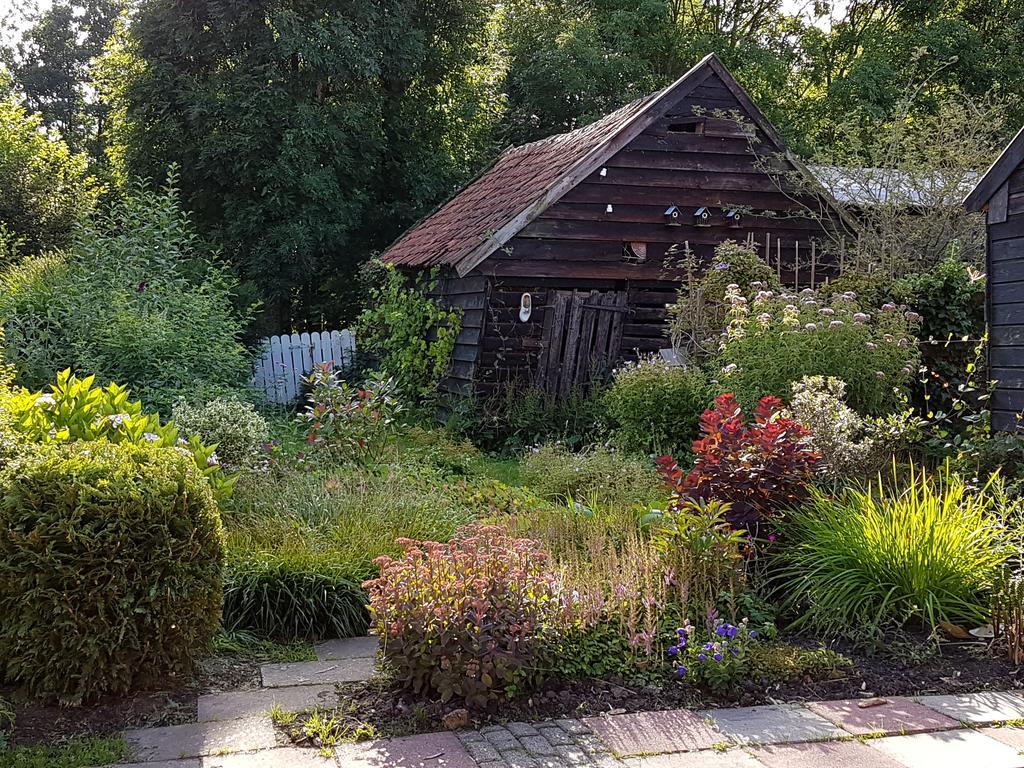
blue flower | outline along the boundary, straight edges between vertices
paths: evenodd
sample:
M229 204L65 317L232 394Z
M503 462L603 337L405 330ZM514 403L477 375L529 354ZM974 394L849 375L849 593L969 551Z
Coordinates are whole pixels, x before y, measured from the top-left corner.
M699 653L697 657L699 661L706 661L707 657L705 653Z
M719 662L723 661L723 657L721 653L715 653L713 657L714 661Z
M731 652L733 656L738 656L740 652L739 649L735 648L730 648Z
M713 646L713 642L708 642L704 644L703 649L703 650L707 651L712 650Z
M672 646L667 649L667 652L670 656L674 656L678 654L679 650L677 646Z
M680 678L685 676L687 672L687 668L684 666L678 666L676 672L677 670L677 674Z
M715 631L718 636L723 637L727 636L728 630L725 625L721 625L716 627Z
M730 264L722 262L715 265L714 268L716 270L726 270L730 268Z
M752 639L756 639L758 636L757 632L753 630L752 629L749 633L749 637Z

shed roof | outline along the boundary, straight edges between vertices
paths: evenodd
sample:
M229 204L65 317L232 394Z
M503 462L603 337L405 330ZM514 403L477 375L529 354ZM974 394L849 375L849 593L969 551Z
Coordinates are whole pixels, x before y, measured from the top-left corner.
M767 139L773 150L784 154L791 165L814 182L823 197L853 229L858 225L845 215L832 196L786 147L774 128L714 53L709 54L670 86L631 103L585 127L506 150L495 162L465 188L406 232L381 255L383 261L400 266L421 267L441 266L454 267L460 276L467 274L564 194L599 167L704 81L716 74Z
M993 163L970 193L965 198L964 205L967 210L973 212L981 211L1019 165L1024 164L1024 128L1023 126L1000 155Z

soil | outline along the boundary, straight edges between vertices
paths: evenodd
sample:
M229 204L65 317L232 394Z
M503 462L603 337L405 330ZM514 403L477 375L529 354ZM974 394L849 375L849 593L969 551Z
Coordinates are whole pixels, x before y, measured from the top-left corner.
M663 686L635 686L611 679L552 684L536 693L503 703L491 713L472 713L472 726L513 721L537 721L546 719L681 708L695 709L881 696L941 694L1024 689L1024 667L1016 667L1003 657L992 657L984 643L944 643L939 653L920 658L923 646L911 645L902 651L907 654L917 651L918 658L896 658L892 653L869 655L849 649L837 648L853 661L853 666L819 679L806 678L759 686L752 682L730 695L715 695L673 682ZM461 705L411 697L384 683L339 685L339 695L362 721L373 726L379 735L400 735L441 730L444 716Z
M853 660L853 665L826 678L806 678L767 685L749 684L731 696L716 696L670 682L663 686L637 686L610 679L551 684L536 693L503 703L495 712L472 715L473 726L496 722L589 716L603 713L750 705L806 700L1024 689L1024 668L1012 666L1003 656L993 656L982 642L945 643L938 654L923 651L924 645L911 643L874 655L846 648L835 648ZM20 702L16 691L0 688L0 697L13 703L16 715L15 744L51 744L76 735L109 736L129 728L179 724L196 721L196 700L201 693L256 688L259 684L259 660L223 655L203 660L194 679L172 690L141 692L128 697L107 697L82 707L45 706ZM443 716L460 705L412 698L383 681L339 686L339 694L350 717L372 725L381 736L440 730Z

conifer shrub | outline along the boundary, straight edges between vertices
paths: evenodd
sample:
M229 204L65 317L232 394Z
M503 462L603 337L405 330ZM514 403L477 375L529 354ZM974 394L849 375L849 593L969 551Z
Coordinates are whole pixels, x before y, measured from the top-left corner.
M6 470L0 516L0 678L40 698L75 703L105 694L117 694L188 673L219 627L221 614L223 550L220 518L212 493L188 452L159 446L101 442L36 445Z

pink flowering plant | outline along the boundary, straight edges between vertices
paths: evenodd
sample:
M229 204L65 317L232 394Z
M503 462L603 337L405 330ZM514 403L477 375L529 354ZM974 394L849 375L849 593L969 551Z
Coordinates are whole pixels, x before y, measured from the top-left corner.
M833 376L847 383L847 403L861 415L884 415L897 410L917 367L919 356L915 334L922 319L915 313L891 303L874 310L861 307L854 292L830 293L827 284L818 290L804 289L798 293L774 290L754 282L748 295L732 284L725 293L728 303L727 326L722 336L718 360L719 388L734 392L743 406L751 408L764 396L789 397L791 383L807 376Z
M735 688L740 681L748 677L747 660L749 646L757 640L757 632L749 628L748 620L744 618L735 625L719 617L712 610L700 630L689 622L676 630L676 644L668 646L667 653L677 677L697 683L717 692L725 692Z
M449 543L398 539L404 553L398 558L383 556L376 560L381 576L362 585L368 590L373 627L382 640L383 653L399 682L412 693L437 695L443 701L457 700L474 709L492 708L503 698L536 686L544 677L546 651L568 625L567 609L549 555L533 540L511 536L503 527L474 525L461 528Z

